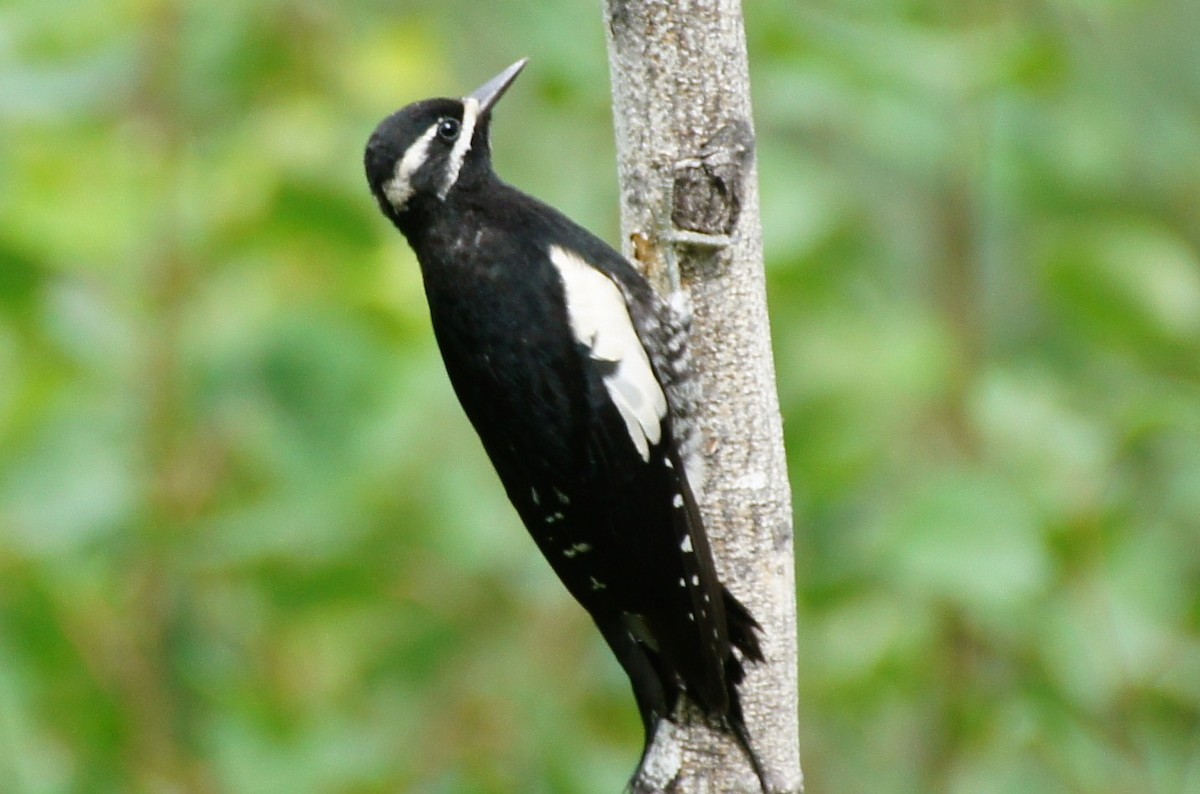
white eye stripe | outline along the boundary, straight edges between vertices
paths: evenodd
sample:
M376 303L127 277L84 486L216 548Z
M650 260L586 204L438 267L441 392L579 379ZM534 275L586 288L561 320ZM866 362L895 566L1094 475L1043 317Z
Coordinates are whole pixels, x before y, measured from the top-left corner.
M397 211L403 210L415 191L412 185L412 177L425 163L428 158L430 144L437 135L440 126L444 119L438 119L413 142L396 163L394 176L382 186L384 195ZM464 111L459 134L447 158L446 173L442 186L438 193L439 199L444 199L457 180L464 160L471 147L471 143L479 112L479 100L469 97L464 100Z
M449 191L455 185L464 160L471 147L474 130L477 120L480 106L478 100L472 97L468 97L463 100L463 117L459 134L449 155L445 180L438 194L439 198L444 200Z
M411 182L412 177L426 161L430 144L437 132L438 122L435 122L408 148L397 162L393 178L384 184L383 193L396 211L402 211L414 192Z
M615 369L603 378L606 391L623 419L631 439L643 460L649 461L649 447L659 442L662 430L661 423L667 412L666 398L633 326L624 298L615 283L599 271L589 266L576 254L558 246L550 246L549 258L559 272L565 291L569 318L576 340L589 348L592 359L615 363Z

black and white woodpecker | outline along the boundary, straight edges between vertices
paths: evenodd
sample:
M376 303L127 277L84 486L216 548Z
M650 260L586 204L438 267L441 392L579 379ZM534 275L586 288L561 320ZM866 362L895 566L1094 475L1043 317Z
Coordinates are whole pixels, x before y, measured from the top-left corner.
M703 476L695 414L696 392L686 348L687 318L679 301L664 301L622 255L554 209L502 182L492 170L489 136L490 112L526 64L522 59L463 99L434 98L411 104L381 121L364 151L366 177L382 211L406 237L419 261L434 331L452 385L522 521L568 591L588 611L630 679L645 731L644 760L661 720L673 718L683 696L738 740L762 782L762 769L750 745L738 693L746 661L762 661L755 620L718 580L696 498Z

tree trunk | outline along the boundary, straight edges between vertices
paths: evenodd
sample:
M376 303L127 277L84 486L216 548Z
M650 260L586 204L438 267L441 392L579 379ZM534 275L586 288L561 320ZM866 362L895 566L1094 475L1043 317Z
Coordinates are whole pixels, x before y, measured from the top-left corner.
M798 742L794 568L792 514L767 317L746 47L739 0L605 0L618 152L625 250L663 291L685 287L693 304L692 356L704 393L699 419L705 436L708 477L700 498L720 577L762 624L766 664L752 666L741 689L751 740L767 771L772 792L799 792L802 788ZM660 731L635 790L694 792L754 791L759 787L740 749L696 720Z

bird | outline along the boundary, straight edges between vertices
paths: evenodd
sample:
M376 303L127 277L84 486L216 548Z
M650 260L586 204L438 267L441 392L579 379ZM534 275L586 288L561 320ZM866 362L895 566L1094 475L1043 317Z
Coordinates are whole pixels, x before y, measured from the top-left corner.
M663 720L676 721L684 699L695 705L712 726L730 733L747 757L765 792L767 780L746 726L739 691L748 663L763 663L759 623L719 579L697 501L704 475L696 416L699 390L688 351L689 311L680 294L662 297L623 255L559 211L500 180L492 166L490 133L493 108L528 63L521 59L463 98L435 98L414 102L385 117L371 133L363 156L366 178L380 211L406 238L418 261L434 334L451 385L525 528L569 593L587 611L629 679L645 735L638 775Z

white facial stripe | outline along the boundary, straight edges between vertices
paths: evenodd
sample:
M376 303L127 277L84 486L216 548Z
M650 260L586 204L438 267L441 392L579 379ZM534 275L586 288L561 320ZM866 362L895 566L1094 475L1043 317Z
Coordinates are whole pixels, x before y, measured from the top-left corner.
M426 162L429 145L436 134L438 123L434 123L407 149L396 165L393 178L384 184L383 188L385 196L397 211L402 211L414 192L411 182L412 175Z
M667 412L666 399L632 323L622 294L614 282L597 270L589 266L576 254L558 246L550 246L549 257L559 272L565 291L569 318L576 340L589 348L593 359L617 364L614 371L604 377L604 384L610 398L620 413L630 437L642 458L648 462L650 446L659 442L662 430L661 423Z
M463 116L459 135L450 153L447 164L447 171L445 181L437 196L443 200L456 182L463 162L470 149L480 105L477 99L470 97L463 99Z

